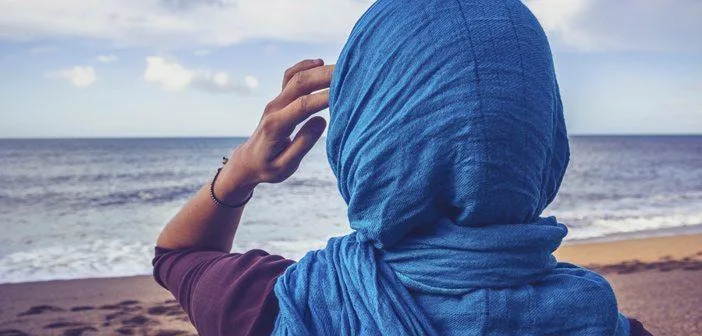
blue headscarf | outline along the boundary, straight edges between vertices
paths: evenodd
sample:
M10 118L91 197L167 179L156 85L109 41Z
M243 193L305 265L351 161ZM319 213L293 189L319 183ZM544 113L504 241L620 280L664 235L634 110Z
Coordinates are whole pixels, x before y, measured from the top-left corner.
M569 162L569 149L560 96L548 41L536 19L519 0L379 0L363 15L354 28L338 60L330 90L330 121L327 138L328 159L348 208L348 218L354 234L331 239L325 249L310 252L281 276L274 289L281 305L274 335L410 335L628 335L628 320L618 312L613 290L600 275L573 265L558 263L552 255L568 230L553 217L541 218L541 213L555 197Z

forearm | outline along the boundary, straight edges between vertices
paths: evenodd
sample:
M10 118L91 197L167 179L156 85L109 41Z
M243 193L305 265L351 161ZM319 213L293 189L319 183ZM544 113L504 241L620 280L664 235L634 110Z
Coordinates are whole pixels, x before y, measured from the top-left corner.
M293 174L303 158L320 138L326 125L326 121L318 116L306 120L292 140L290 137L296 126L314 114L328 107L329 97L328 89L334 66L323 66L322 60L305 60L297 64L285 72L282 92L267 105L260 123L250 138L234 150L229 160L223 167L214 184L214 193L218 199L229 205L244 204L258 183L275 183L282 182ZM234 208L219 205L211 198L209 184L201 188L164 228L157 241L157 246L168 249L183 249L188 248L214 250L229 252L243 211L243 206Z
M244 207L232 208L219 206L210 197L210 183L208 182L192 197L165 227L162 231L157 241L157 246L168 249L183 249L187 248L215 250L230 252L234 237L242 215ZM218 198L229 204L237 204L245 201L252 191L254 186L240 184L232 180L225 168L215 182L215 192Z

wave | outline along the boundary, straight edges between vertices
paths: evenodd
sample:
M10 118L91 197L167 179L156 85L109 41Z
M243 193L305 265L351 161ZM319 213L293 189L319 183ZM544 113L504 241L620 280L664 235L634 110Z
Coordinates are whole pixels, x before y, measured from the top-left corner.
M153 246L146 244L125 243L119 240L97 240L89 244L42 247L26 251L21 251L7 254L0 257L0 283L11 283L65 279L112 277L149 274L151 270L150 262L153 255Z
M80 244L37 247L22 251L17 251L0 256L0 283L12 283L66 279L115 277L152 274L151 261L153 254L153 243L128 243L122 240L99 239L94 241ZM566 240L571 242L588 241L622 240L626 239L691 233L702 233L702 213L694 214L648 217L637 216L610 220L600 220L587 227L571 228ZM236 242L233 250L239 252L257 248L295 260L300 258L310 251L324 247L329 237L321 237L314 239L295 237L267 240L265 236Z
M108 194L103 197L89 199L87 203L92 206L107 207L131 204L138 202L142 204L161 204L173 201L183 200L192 195L200 188L199 184L167 187L156 187L130 191L116 192Z
M590 222L589 225L570 229L567 240L580 240L596 238L613 237L621 236L624 238L629 234L636 233L640 236L644 237L664 233L670 229L690 228L702 226L702 212L698 213L661 215L659 216L635 216L606 219L600 219Z
M200 188L201 184L197 183L168 186L143 187L131 190L113 191L101 189L89 190L91 189L66 190L58 191L46 190L26 191L22 193L16 192L11 194L0 192L0 199L4 206L34 206L41 205L47 208L56 208L81 209L85 207L112 207L137 203L142 204L161 204L174 201L185 200Z

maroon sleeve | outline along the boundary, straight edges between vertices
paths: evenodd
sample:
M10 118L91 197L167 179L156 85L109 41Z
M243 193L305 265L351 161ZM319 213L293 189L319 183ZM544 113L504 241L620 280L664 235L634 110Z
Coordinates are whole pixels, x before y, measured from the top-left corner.
M642 323L635 319L629 319L630 325L630 335L633 336L653 336L650 332L645 329Z
M261 250L252 250L242 254L231 254L214 251L182 250L168 250L157 247L153 263L155 280L162 286L171 292L186 312L201 336L242 335L271 335L278 310L278 303L273 291L276 280L293 261L269 254Z

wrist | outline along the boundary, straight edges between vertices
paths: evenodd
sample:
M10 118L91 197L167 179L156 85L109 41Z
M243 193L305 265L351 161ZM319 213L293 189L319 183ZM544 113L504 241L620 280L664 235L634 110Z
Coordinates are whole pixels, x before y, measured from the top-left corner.
M247 200L257 185L238 172L229 165L225 165L221 170L220 174L214 182L214 191L217 198L228 204L238 204Z

